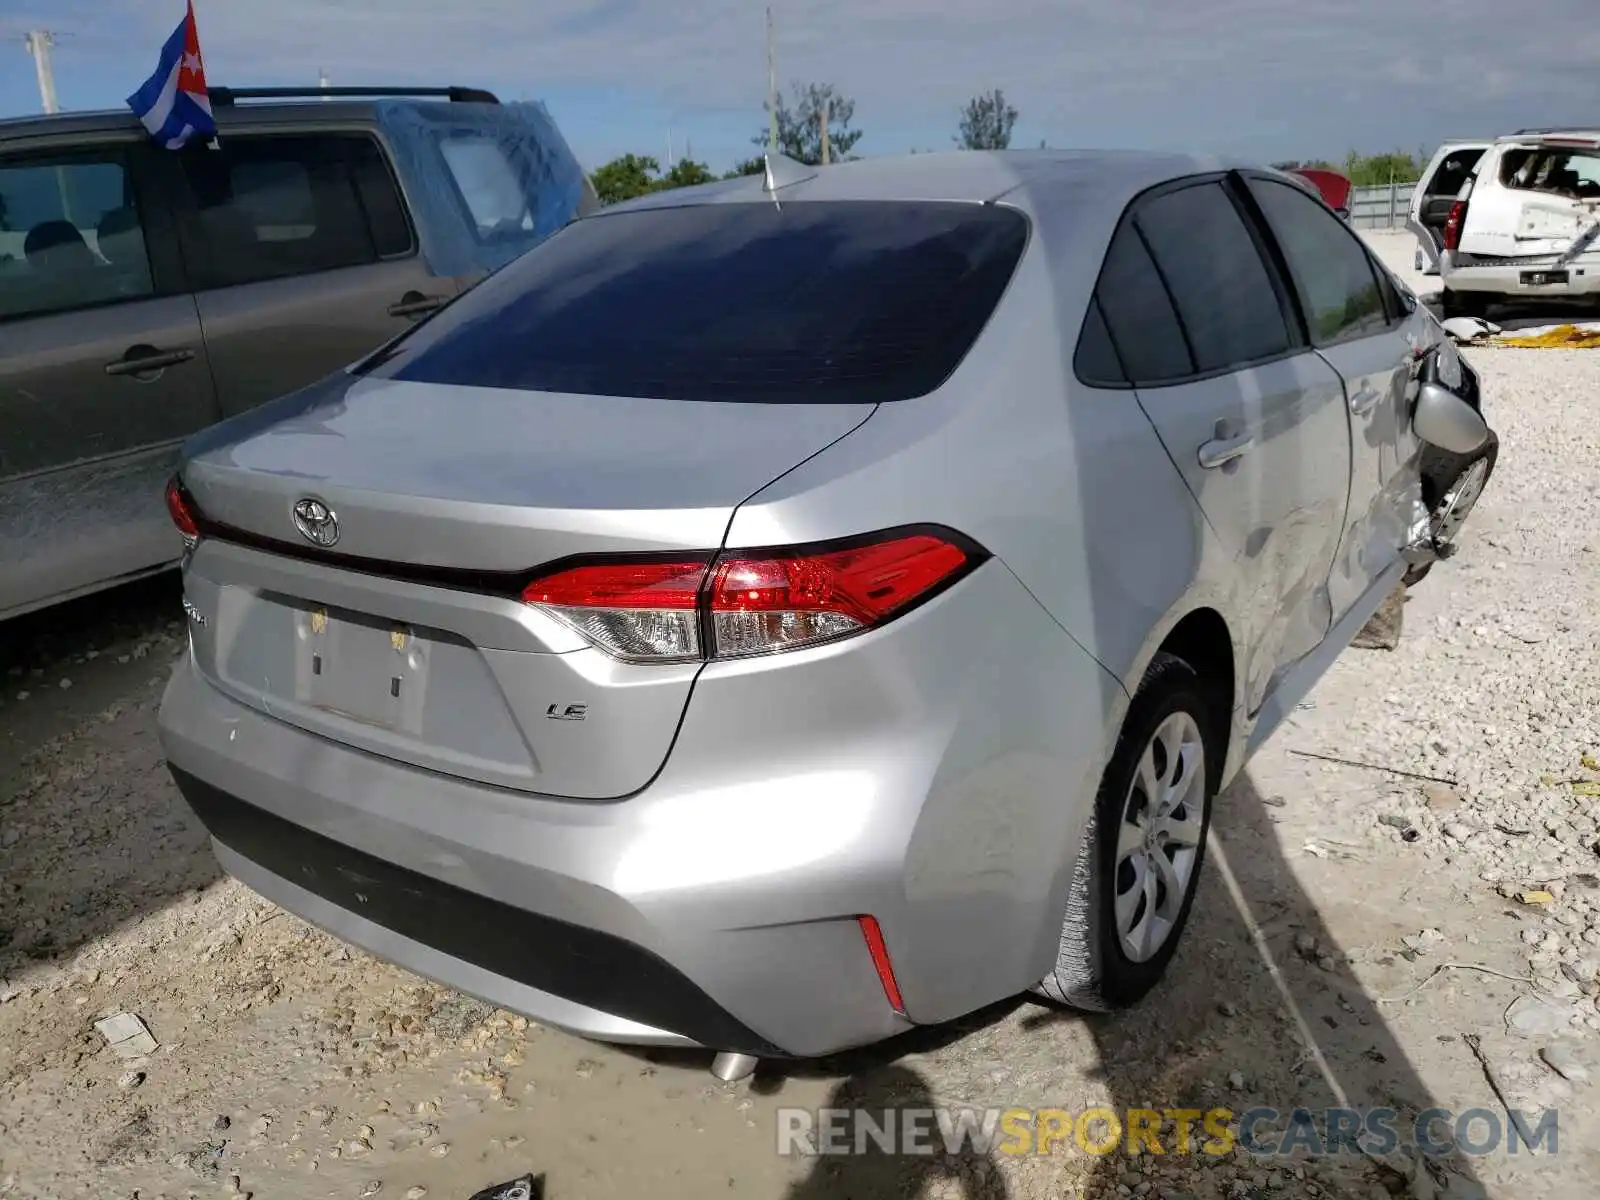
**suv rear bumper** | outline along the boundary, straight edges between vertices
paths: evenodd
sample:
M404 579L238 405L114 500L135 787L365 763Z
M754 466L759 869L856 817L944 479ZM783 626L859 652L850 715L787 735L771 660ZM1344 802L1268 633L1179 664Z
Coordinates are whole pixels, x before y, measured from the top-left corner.
M1543 297L1583 297L1600 294L1600 270L1592 261L1556 268L1550 263L1506 263L1455 265L1447 251L1441 271L1443 286L1454 292L1484 293L1533 299ZM1564 269L1568 272L1568 282L1561 284L1528 284L1521 281L1524 271Z
M212 836L221 865L266 898L382 958L545 1023L604 1041L702 1046L765 1056L814 1056L880 1040L919 1024L946 1020L1030 987L1053 963L1070 871L1120 692L1111 678L1058 627L997 561L884 630L834 646L706 667L663 773L635 797L609 802L563 800L501 789L364 753L258 712L216 689L186 656L168 682L159 732L175 781ZM879 921L905 1011L892 1008L856 918Z

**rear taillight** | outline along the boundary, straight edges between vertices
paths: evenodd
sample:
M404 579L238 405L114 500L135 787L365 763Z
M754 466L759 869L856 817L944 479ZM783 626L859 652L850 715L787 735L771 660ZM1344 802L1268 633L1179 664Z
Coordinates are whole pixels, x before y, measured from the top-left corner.
M601 649L623 660L665 662L701 658L699 595L705 580L706 561L670 562L621 561L571 568L534 582L524 589L522 600L552 612Z
M1443 248L1454 252L1459 246L1464 218L1467 207L1467 201L1457 200L1451 204L1443 230Z
M188 499L175 476L166 484L165 499L170 518L182 536L186 547L192 549L197 543L199 536L199 528Z
M956 535L920 531L888 534L843 545L762 552L726 552L713 560L649 561L624 559L566 569L530 583L522 600L550 611L606 653L631 662L666 662L756 655L830 642L882 624L955 582L982 560L982 552Z

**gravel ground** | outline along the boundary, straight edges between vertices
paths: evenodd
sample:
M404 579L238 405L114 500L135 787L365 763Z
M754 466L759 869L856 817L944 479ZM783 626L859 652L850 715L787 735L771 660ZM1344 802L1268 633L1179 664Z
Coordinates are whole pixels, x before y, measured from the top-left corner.
M1218 804L1214 848L1188 937L1167 984L1134 1012L1090 1019L1019 1001L868 1051L716 1085L699 1056L597 1047L477 1003L350 950L225 879L166 777L152 725L161 681L182 637L171 581L157 581L0 629L0 1197L458 1197L525 1172L541 1174L551 1199L726 1194L779 1197L1354 1197L1591 1197L1600 1165L1589 1073L1600 1070L1596 976L1600 971L1600 651L1592 632L1600 581L1600 432L1590 415L1600 353L1472 349L1502 446L1499 469L1454 558L1410 594L1398 650L1349 652ZM935 1104L1148 1107L1387 1105L1401 1111L1559 1107L1560 1152L1455 1158L1422 1171L1401 1154L1259 1160L1186 1154L1005 1156L788 1160L775 1154L778 1107ZM160 1047L140 1058L119 1058L92 1023L123 1010L141 1016ZM1410 241L1375 235L1372 243L1409 275Z

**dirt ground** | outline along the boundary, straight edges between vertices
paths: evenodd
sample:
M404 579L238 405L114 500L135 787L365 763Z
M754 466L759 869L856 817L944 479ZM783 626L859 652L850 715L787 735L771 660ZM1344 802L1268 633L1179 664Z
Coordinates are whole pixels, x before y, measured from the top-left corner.
M1501 466L1455 557L1409 596L1398 650L1351 650L1217 804L1210 858L1188 935L1165 985L1134 1011L1089 1019L1021 999L872 1049L817 1063L765 1067L750 1081L725 1087L707 1074L707 1056L602 1047L531 1024L350 950L225 879L165 772L153 724L161 687L183 637L176 581L161 578L0 627L0 1197L466 1197L494 1183L533 1173L551 1200L657 1197L1153 1197L1590 1197L1600 1164L1590 1072L1600 1070L1593 954L1600 954L1599 755L1597 509L1600 455L1591 415L1600 355L1569 351L1472 350L1502 442ZM1483 1108L1504 1118L1506 1106L1559 1109L1559 1150L1460 1156L1421 1170L1400 1155L1255 1160L1245 1156L1087 1154L1067 1144L1049 1156L780 1158L777 1109L852 1105L1160 1108L1388 1106L1405 1113ZM93 1024L120 1011L138 1014L160 1046L138 1060L118 1057Z

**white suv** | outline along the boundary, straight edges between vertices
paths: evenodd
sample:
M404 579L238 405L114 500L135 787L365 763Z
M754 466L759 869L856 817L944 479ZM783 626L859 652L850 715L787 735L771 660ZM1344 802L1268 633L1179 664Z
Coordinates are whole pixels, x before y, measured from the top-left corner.
M1487 147L1445 211L1440 233L1444 315L1482 315L1492 303L1510 298L1579 298L1600 293L1600 130L1523 131L1497 140Z

